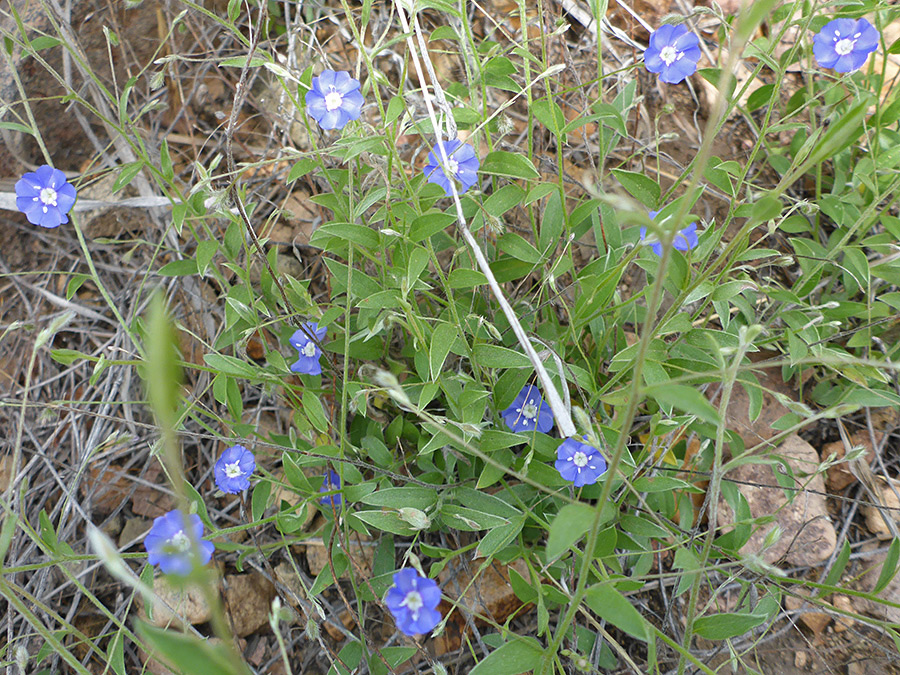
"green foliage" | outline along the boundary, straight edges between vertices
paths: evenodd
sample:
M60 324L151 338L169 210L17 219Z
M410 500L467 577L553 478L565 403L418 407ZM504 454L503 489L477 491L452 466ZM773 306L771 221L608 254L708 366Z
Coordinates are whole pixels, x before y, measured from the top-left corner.
M135 403L104 400L93 388L115 368L146 383L143 399L162 438L149 440L182 509L197 513L221 543L221 563L241 568L251 560L292 556L293 547L313 538L329 558L302 594L305 603L329 602L336 583L354 609L353 635L330 657L330 673L388 672L418 655L413 643L383 647L373 619L391 622L383 601L394 570L414 565L441 582L454 615L478 614L479 639L466 634L462 659L471 674L568 673L592 653L590 668L613 668L640 652L647 673L666 668L696 663L694 637L726 642L736 665L782 618L783 572L753 542L780 514L758 512L731 472L750 465L772 471L772 488L794 501L823 466L799 471L777 450L783 438L871 408L897 406L899 264L900 98L880 65L842 76L817 68L806 38L825 18L782 0L749 3L741 16L716 23L716 40L731 56L700 70L711 105L702 114L656 104L632 65L610 67L598 40L588 78L554 62L564 28L539 42L499 27L477 36L455 2L418 2L419 25L381 35L378 2L337 14L345 35L379 44L353 58L366 102L362 119L325 133L310 118L304 97L320 65L298 72L281 36L291 34L279 2L259 25L256 6L231 0L220 14L189 5L228 38L228 57L214 62L229 83L237 117L246 115L247 93L297 114L260 131L277 153L248 157L262 147L230 119L219 151L190 156L175 137L151 145L139 132L156 109L140 101L142 78L90 80L102 105L67 89L67 102L113 135L108 147L127 147L108 172L114 198L142 189L172 199L170 221L127 245L150 253L133 289L140 311L121 313L99 266L73 214L84 265L62 277L66 303L79 307L99 297L120 341L96 351L53 341L49 355L63 369L86 368L85 385L102 407ZM247 672L225 645L139 623L135 636L115 614L107 635L88 637L52 613L53 630L19 610L44 641L38 662L55 654L76 664L67 640L89 643L120 674L135 643L188 675ZM508 432L501 416L528 384L553 386L583 440L599 449L609 468L597 483L575 489L555 467L562 419L550 434ZM479 182L454 201L425 179L419 165L448 125L463 132L480 159ZM208 458L238 438L267 458L227 521L210 488ZM0 528L0 560L6 565L13 538L26 537L61 570L77 555L59 511L46 507L30 519L10 514ZM845 538L825 567L791 581L817 589L816 602L861 574ZM491 568L501 569L524 608L498 619L468 604ZM327 328L318 375L293 373L290 337L305 320ZM63 34L32 36L21 26L3 34L7 54L20 51L40 69L53 69L43 54L72 48ZM410 58L425 42L457 65L431 83ZM893 540L870 596L887 589L898 569L900 542ZM40 140L43 134L27 111L0 128ZM145 64L162 78L190 58L173 54ZM320 501L324 471L341 475L340 499ZM542 380L503 304L506 300L547 374ZM864 7L883 26L898 13L882 0ZM214 633L229 638L223 609L214 607ZM386 53L402 54L400 79L381 60ZM685 248L678 237L695 222L699 241ZM532 8L523 1L512 16L526 24ZM274 239L304 230L303 246ZM733 593L733 610L708 599ZM439 113L426 116L422 85ZM594 26L608 3L591 2ZM304 605L314 633L321 615ZM245 29L265 25L258 45ZM11 582L2 594L24 604ZM10 487L3 508L21 499ZM124 37L107 31L110 49ZM425 16L435 29L420 35Z

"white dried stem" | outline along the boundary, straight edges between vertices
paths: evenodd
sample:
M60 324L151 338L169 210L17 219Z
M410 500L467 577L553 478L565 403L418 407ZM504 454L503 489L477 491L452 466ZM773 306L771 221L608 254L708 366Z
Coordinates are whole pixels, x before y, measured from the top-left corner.
M487 260L467 225L456 185L452 179L449 182L457 216L457 227L474 255L478 267L486 277L490 288L512 328L517 339L533 366L540 381L544 394L557 422L562 437L572 437L576 432L570 411L563 402L548 373L533 347L514 311L507 300L491 270ZM415 70L420 82L426 82L419 59L417 47L411 36L412 32L405 8L401 2L397 2L396 6L403 31L408 35L406 41ZM437 137L436 146L444 171L449 164L446 148L441 137L442 132L429 96L425 96L424 100L428 114ZM417 18L413 15L415 32L419 40L424 44ZM431 77L431 85L435 92L443 93L436 77ZM423 50L422 59L430 64L428 53ZM567 386L564 379L561 386ZM433 68L429 68L429 73L433 73Z

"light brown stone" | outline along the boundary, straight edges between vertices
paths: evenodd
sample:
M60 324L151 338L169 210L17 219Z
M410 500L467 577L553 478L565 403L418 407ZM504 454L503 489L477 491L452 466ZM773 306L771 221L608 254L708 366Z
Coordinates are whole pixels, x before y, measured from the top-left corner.
M844 595L838 594L833 597L833 604L836 609L845 612L856 612L850 597ZM854 619L846 616L836 616L834 628L835 632L842 632L854 628L856 623Z
M275 596L275 587L264 577L258 573L229 575L225 576L225 602L226 610L236 635L240 637L245 637L255 632L267 624L272 600Z
M826 471L826 482L830 490L837 492L846 488L857 480L847 463L840 463L829 467ZM851 436L850 441L851 447L861 446L866 448L863 461L870 463L874 460L875 454L871 444L870 435L867 430L860 430ZM846 453L844 442L840 440L824 445L821 454L822 459L826 460L833 454L837 460L844 457Z
M495 561L476 576L474 583L470 574L446 567L438 576L438 584L455 595L457 592L464 593L458 602L475 616L481 615L501 624L523 604L515 594L509 580L509 567L514 568L523 578L528 579L530 574L527 566L521 558L507 566ZM471 571L475 572L479 566L470 561Z
M780 369L769 367L754 371L762 389L762 405L760 413L755 420L750 421L750 399L743 385L738 383L733 388L725 414L725 422L728 429L736 432L740 435L748 449L777 435L781 431L771 428L774 422L790 411L771 392L777 393L796 401L796 394L793 388L782 380ZM770 352L759 352L747 355L751 360L757 362L776 355ZM713 396L710 401L718 408L719 402L718 394L720 388L712 389Z
M139 540L142 536L148 532L152 524L150 520L143 518L130 518L126 520L118 538L117 544L120 549L124 549L129 543Z
M357 575L361 571L367 574L371 571L374 559L376 544L357 534L352 534L348 554L353 559L351 563ZM317 575L328 566L328 553L323 543L309 542L305 547L305 553L311 574ZM341 577L346 577L347 571Z
M814 634L819 635L831 621L831 617L829 614L815 610L815 605L806 601L802 598L791 596L785 596L784 601L786 608L793 612L799 612L798 617L802 623L808 627Z
M786 460L794 473L798 490L789 504L782 487L757 487L757 485L779 486L771 466L767 464L745 464L728 473L725 478L738 481L738 488L747 500L753 519L771 515L775 517L775 522L756 528L749 540L740 551L745 555L761 554L763 561L772 564L785 557L788 564L795 566L811 566L827 560L836 547L836 533L829 517L826 505L824 480L820 474L812 475L818 469L819 461L816 451L805 441L795 434L786 439L775 452ZM718 526L725 529L730 525L734 517L730 507L724 499L719 499ZM776 524L782 531L780 539L764 551L760 550L766 537Z
M894 523L900 528L900 499L898 495L900 491L900 481L892 479L888 480L882 477L877 477L877 484L881 497L881 503L885 509L881 509L873 505L867 505L861 508L865 517L867 529L881 540L887 540L892 538L892 532L885 518L893 519Z
M190 624L196 625L211 620L211 610L200 587L195 584L180 586L174 584L164 576L157 576L153 582L153 588L155 595L152 605L152 617L148 616L142 596L138 594L139 615L153 625L161 628L173 625L182 625L179 615L184 617ZM176 612L172 612L169 607Z

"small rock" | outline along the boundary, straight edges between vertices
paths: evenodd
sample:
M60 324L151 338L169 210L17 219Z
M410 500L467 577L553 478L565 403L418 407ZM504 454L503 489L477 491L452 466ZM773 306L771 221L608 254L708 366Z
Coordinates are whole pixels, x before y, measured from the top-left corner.
M839 594L834 596L833 600L833 604L836 609L846 612L855 613L855 609L849 596ZM847 616L836 616L834 628L835 632L842 632L855 627L855 620Z
M235 632L238 637L245 637L255 632L267 624L272 600L275 596L275 587L264 577L258 573L230 575L225 576L225 606Z
M484 615L501 625L514 612L523 605L515 594L510 583L508 567L513 567L523 578L528 579L530 574L527 566L521 558L507 566L495 561L477 575L473 584L470 575L466 570L451 569L450 565L444 568L438 576L438 582L441 588L445 588L455 595L459 592L466 592L457 602L474 615ZM470 561L470 567L473 574L479 567Z
M117 513L109 518L107 520L101 529L110 539L116 538L122 530L123 526L123 518L121 513Z
M192 584L182 587L175 586L164 576L154 577L153 589L156 596L153 601L152 610L152 617L147 616L142 596L138 594L139 615L153 625L162 628L171 625L182 625L179 615L184 617L190 624L195 625L207 622L211 617L211 610L199 586ZM168 607L172 608L178 615L174 614Z
M324 621L322 624L324 628L331 638L336 642L340 642L346 639L346 635L341 631L330 621ZM340 613L339 618L343 626L348 630L352 630L355 625L354 617L346 609Z
M857 480L847 463L840 463L829 467L826 471L826 481L829 488L835 492L841 491ZM861 430L852 435L850 439L851 447L862 446L867 448L863 460L870 464L874 460L875 454L870 442L868 430ZM823 460L827 460L832 454L838 459L843 458L847 452L842 440L823 445L821 456Z
M738 488L747 500L753 519L774 514L776 522L756 529L741 551L743 555L758 554L768 533L777 523L782 532L781 538L762 553L763 561L772 564L784 557L791 566L813 566L829 558L836 546L836 534L827 511L824 481L821 475L810 476L820 467L816 450L796 434L788 437L775 451L791 465L799 491L794 494L792 502L788 503L784 490L779 487L756 487L755 485L778 485L773 469L769 464L745 464L728 473L726 477L738 481ZM724 499L719 499L718 526L724 528L731 524L734 516L730 507Z
M748 449L781 433L771 425L778 419L791 411L769 392L779 393L791 400L796 400L796 393L790 385L784 382L778 369L768 368L754 373L762 386L762 408L755 420L749 420L750 406L750 399L743 385L737 383L733 389L725 415L725 421L727 428L736 432L741 436ZM761 351L747 355L754 363L777 355L772 352ZM717 407L719 403L717 394L710 401Z
M785 606L789 611L798 612L798 619L805 625L817 636L822 633L831 620L831 616L823 612L813 611L815 606L807 602L802 598L791 596L785 596L784 600ZM803 595L807 595L803 591L799 591Z
M124 549L130 544L139 540L144 534L148 532L151 526L151 521L144 518L129 518L126 521L119 535L117 544L120 549Z
M360 568L367 573L371 571L374 559L376 544L367 538L357 534L352 534L348 554L355 562L355 570ZM311 574L316 576L329 565L327 552L324 544L318 544L311 542L305 546L305 553ZM342 577L347 576L346 571Z
M891 530L885 521L885 517L890 518L899 526L898 515L900 511L900 500L898 496L900 492L900 481L878 477L877 481L881 496L881 502L885 508L882 516L882 510L873 505L863 506L862 511L865 516L867 528L881 540L887 540L892 538Z
M287 562L281 562L275 568L276 581L288 589L287 593L281 593L282 597L287 603L287 604L295 609L300 609L301 605L300 600L306 599L306 593L302 583L292 565Z
M808 654L804 651L797 651L795 654L794 664L796 668L801 670L806 668L808 661Z

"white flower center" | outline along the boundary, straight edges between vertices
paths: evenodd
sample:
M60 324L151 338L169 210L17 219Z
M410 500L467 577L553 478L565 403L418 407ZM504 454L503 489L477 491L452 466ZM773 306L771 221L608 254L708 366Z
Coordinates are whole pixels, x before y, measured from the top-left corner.
M532 420L536 418L538 409L532 400L527 404L522 407L519 411L525 419Z
M455 160L451 158L448 158L447 167L452 175L455 176L459 173L459 163Z
M301 354L307 357L314 357L316 354L316 345L312 342L308 342L300 351Z
M854 50L857 40L850 38L844 38L836 42L835 47L835 51L842 56L850 54ZM858 33L855 37L859 37Z
M239 463L240 462L236 461L233 463L227 463L225 466L225 472L227 477L232 478L237 478L242 476L244 474L240 468Z
M325 102L326 110L330 112L338 108L342 105L343 95L333 89L325 95Z
M187 552L190 548L190 540L182 530L174 534L167 542L168 546L172 549L178 552Z
M57 191L51 187L46 187L41 190L39 197L41 202L46 206L57 206Z
M581 451L577 451L573 456L572 460L578 468L583 468L587 465L589 460L588 455Z
M414 621L418 619L419 610L424 606L424 602L420 593L416 591L409 591L400 606L406 606L412 613Z
M659 55L662 61L664 61L667 66L669 66L674 62L680 58L682 54L677 51L673 46L666 46L661 50Z

